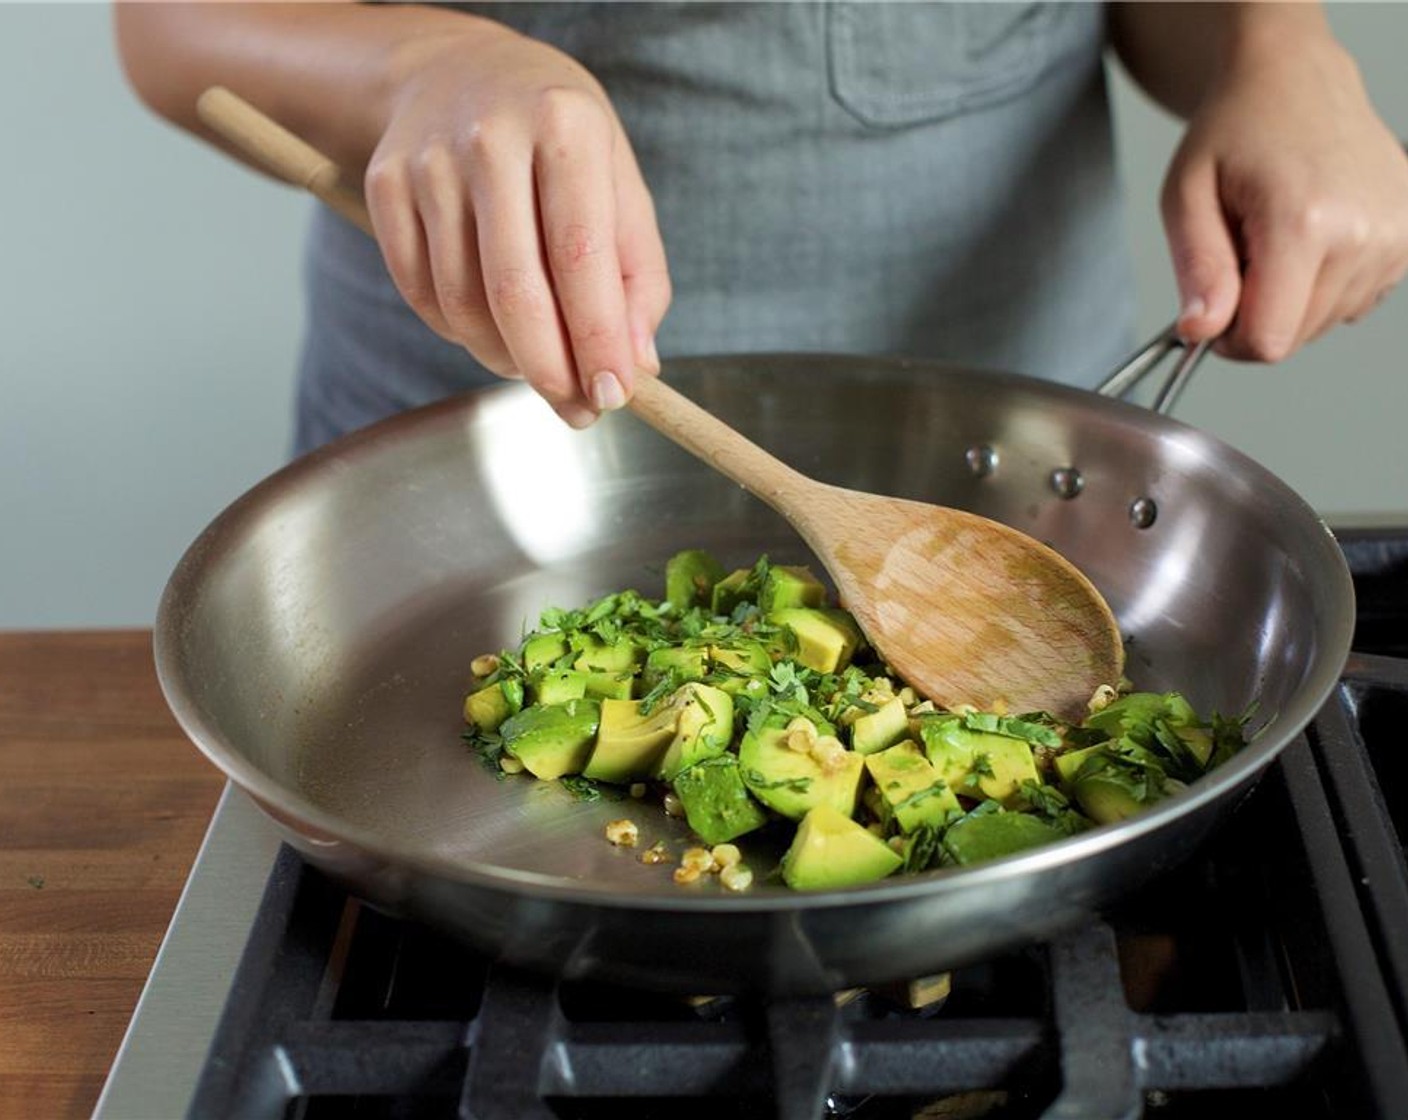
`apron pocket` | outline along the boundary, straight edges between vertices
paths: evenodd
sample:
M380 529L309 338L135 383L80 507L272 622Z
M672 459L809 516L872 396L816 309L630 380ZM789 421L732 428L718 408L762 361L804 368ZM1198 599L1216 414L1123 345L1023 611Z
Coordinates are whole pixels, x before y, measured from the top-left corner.
M1084 4L1030 3L892 3L839 2L827 5L826 39L831 93L840 104L867 126L896 127L930 122L1011 99L1036 83L1058 61L1084 43L1101 22L1090 20Z

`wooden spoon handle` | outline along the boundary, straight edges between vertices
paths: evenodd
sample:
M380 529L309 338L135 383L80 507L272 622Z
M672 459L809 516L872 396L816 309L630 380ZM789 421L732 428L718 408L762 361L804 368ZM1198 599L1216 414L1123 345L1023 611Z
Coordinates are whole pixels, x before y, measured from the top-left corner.
M360 189L347 181L337 164L238 96L223 87L211 87L197 101L197 114L206 125L255 163L291 184L308 190L369 235L374 236L371 220Z
M816 485L656 378L640 377L630 407L637 416L666 436L789 517L793 509L804 503L805 489ZM200 120L256 164L289 183L307 189L369 235L375 236L361 190L347 181L336 163L226 88L213 86L200 96L196 107Z
M815 489L819 484L786 465L659 379L651 377L637 377L634 395L629 405L632 412L663 435L739 484L791 520L800 506L804 506L808 489Z

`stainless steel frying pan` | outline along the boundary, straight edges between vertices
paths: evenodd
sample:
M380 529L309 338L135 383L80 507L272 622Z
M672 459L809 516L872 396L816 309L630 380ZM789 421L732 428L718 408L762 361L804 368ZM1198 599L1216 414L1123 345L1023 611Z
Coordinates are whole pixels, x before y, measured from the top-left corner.
M780 517L625 413L608 417L587 433L570 432L523 386L509 386L413 411L333 444L274 475L233 504L195 541L170 580L155 629L159 676L173 711L199 747L269 812L304 856L374 903L453 931L515 963L697 993L751 987L800 993L929 973L1067 927L1177 861L1202 841L1329 694L1348 649L1354 605L1348 572L1327 529L1289 488L1245 456L1191 427L1112 399L1030 379L912 361L777 354L673 361L664 373L676 386L792 465L823 481L971 509L1028 531L1074 559L1108 597L1128 638L1128 673L1140 688L1181 688L1199 709L1238 712L1257 701L1256 742L1229 764L1143 816L986 866L927 873L842 892L805 895L762 881L743 896L673 884L667 867L648 867L602 838L606 820L628 815L640 824L642 845L685 835L655 804L578 800L556 783L499 779L462 745L460 706L473 656L515 643L547 604L572 605L623 586L661 595L663 560L682 547L708 547L728 563L810 560ZM753 851L749 861L764 872L770 853Z

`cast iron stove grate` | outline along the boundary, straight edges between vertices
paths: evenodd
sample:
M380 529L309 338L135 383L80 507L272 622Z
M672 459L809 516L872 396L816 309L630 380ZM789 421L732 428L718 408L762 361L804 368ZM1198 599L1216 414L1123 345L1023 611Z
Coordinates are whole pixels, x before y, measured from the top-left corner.
M1204 850L1097 923L1051 943L959 970L933 983L947 998L916 1008L908 990L767 1004L739 998L691 1000L600 985L556 982L494 964L425 928L363 907L285 848L276 865L191 1108L192 1117L464 1117L476 1120L738 1117L1032 1117L1073 1118L1274 1116L1397 1117L1408 1107L1408 820L1408 661L1356 653L1330 702Z

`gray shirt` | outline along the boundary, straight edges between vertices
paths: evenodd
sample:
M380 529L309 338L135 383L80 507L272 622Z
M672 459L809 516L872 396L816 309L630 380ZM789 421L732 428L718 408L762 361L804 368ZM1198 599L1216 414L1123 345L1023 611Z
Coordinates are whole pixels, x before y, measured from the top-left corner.
M658 337L661 356L767 350L901 353L1021 372L1090 387L1127 350L1134 309L1103 72L1104 10L1089 4L567 4L464 5L566 50L602 80L622 119L656 203L676 296ZM401 301L371 240L326 211L313 221L307 252L308 325L300 375L296 446L300 452L388 414L496 381L464 351L436 337Z

